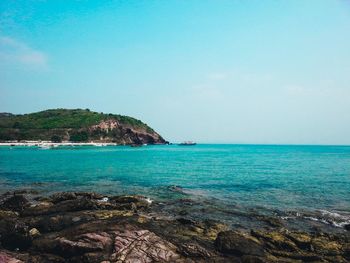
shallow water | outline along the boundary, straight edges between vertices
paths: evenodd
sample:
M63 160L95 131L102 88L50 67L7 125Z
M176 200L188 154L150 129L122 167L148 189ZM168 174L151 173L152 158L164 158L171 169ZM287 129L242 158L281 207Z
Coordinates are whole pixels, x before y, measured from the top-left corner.
M265 145L200 145L192 146L163 145L136 148L120 146L98 147L71 147L46 150L33 147L0 147L0 192L25 188L36 189L46 193L58 191L94 191L109 194L142 194L159 201L167 201L177 199L191 198L200 202L202 208L197 211L207 214L221 214L214 209L222 210L226 213L245 212L273 213L285 219L296 218L328 224L341 226L350 220L350 147L342 146L287 146ZM233 217L228 215L227 220Z

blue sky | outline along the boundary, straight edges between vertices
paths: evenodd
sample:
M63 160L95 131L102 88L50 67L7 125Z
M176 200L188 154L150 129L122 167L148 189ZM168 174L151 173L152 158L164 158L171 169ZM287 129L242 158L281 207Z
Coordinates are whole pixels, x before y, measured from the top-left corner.
M350 2L333 0L296 1L79 1L0 1L0 111L19 113L33 112L50 108L88 108L92 110L124 114L139 118L154 128L170 141L194 140L200 142L231 143L344 144L350 144Z

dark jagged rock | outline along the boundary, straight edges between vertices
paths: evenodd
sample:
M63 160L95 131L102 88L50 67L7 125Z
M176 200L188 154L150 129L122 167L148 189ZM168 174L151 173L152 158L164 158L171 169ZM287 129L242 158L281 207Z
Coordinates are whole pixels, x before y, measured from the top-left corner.
M49 199L52 203L56 204L56 203L64 201L77 199L77 195L73 192L64 192L60 193L56 193L50 196L49 195Z
M176 220L182 224L187 225L195 225L196 223L196 222L190 219L183 218L179 218Z
M103 198L104 196L100 194L92 192L59 192L61 193L56 193L49 196L47 200L55 204L63 201L79 199L80 198L84 198L94 200L98 200Z
M72 215L66 214L68 215L63 215L45 216L41 218L40 218L36 221L32 222L32 225L38 229L42 232L46 233L55 231L59 231L72 226L87 222L92 220L92 217L86 216L78 216Z
M22 211L21 215L26 216L32 216L43 215L53 213L54 209L54 204L50 202L45 201L35 204L33 204Z
M149 201L143 196L114 196L110 198L110 202L115 205L118 209L142 209L146 208L150 206L150 201Z
M350 231L350 224L346 224L344 227L344 229L347 229L345 230Z
M322 257L316 254L312 253L306 253L302 251L296 252L291 252L279 250L275 250L270 252L272 253L272 254L280 258L289 259L289 261L295 262L295 260L297 260L303 262L327 262L329 261L324 261Z
M248 255L259 256L264 256L265 252L261 243L257 240L250 236L232 231L226 231L224 232L220 232L216 240L215 241L215 245L217 249L221 252L230 254L238 256Z
M86 198L78 198L76 199L63 201L56 204L51 210L54 212L66 212L75 211L88 210L92 210L97 209L98 206L97 205L93 200Z
M25 222L21 221L18 219L12 220L14 219L10 218L8 219L4 219L0 221L0 241L2 246L11 250L20 249L20 250L29 248L30 247L32 242L32 238L29 232L30 228L29 227Z
M5 219L11 218L15 218L18 217L19 213L15 211L5 210L0 210L0 220Z
M58 202L54 204L49 202L43 202L29 207L22 212L23 215L26 216L43 215L48 214L68 212L75 211L90 210L94 210L98 208L98 204L95 201L88 198L78 198L74 199L70 199Z
M341 235L326 234L319 231L311 233L292 231L278 227L262 229L255 229L248 233L238 229L232 230L222 222L211 220L201 220L190 214L183 218L177 214L170 218L157 213L159 206L153 207L150 201L142 196L105 196L94 193L85 193L74 192L70 193L58 193L47 197L25 198L15 198L12 192L1 197L0 224L0 262L60 263L67 262L72 263L85 262L89 263L164 262L240 262L244 263L291 262L350 262L350 237L346 231ZM188 199L185 204L195 203ZM266 226L264 217L262 225Z
M286 233L286 237L288 238L293 242L301 249L311 250L311 237L308 235L304 233L294 232L290 232L292 233Z
M66 257L70 257L87 253L101 251L111 251L112 241L112 237L108 233L104 232L98 232L96 233L87 233L79 236L74 240L70 240L66 238L62 237L57 239L56 250L61 256Z
M328 255L332 256L336 256L342 254L342 245L335 241L333 241L326 237L316 237L311 240L311 245L314 251L318 254Z
M269 248L273 249L291 251L297 251L298 249L294 242L293 242L284 235L286 234L276 231L269 232L257 231L251 231L251 234L255 237L261 240L266 241Z
M225 231L228 230L228 226L220 222L219 222L212 220L208 220L208 219L203 221L204 229L204 234L211 239L215 240L219 232Z
M195 258L206 258L206 259L214 256L214 254L206 249L200 245L196 243L190 242L186 242L181 244L180 244L178 248L178 251L185 256L189 256Z
M11 196L3 201L3 202L0 206L0 208L4 210L21 211L27 207L29 203L27 199L22 195L19 195L15 194Z
M241 262L244 263L267 263L274 262L270 259L268 259L261 257L249 255L245 255L241 257ZM289 261L284 261L287 262Z

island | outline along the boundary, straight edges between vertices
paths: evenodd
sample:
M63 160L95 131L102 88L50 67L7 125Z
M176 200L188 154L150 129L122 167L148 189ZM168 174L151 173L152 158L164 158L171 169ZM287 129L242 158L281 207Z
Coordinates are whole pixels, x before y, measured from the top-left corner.
M127 145L160 144L168 143L156 132L146 124L139 120L128 116L113 114L108 114L95 112L88 109L50 109L48 110L27 114L22 114L0 113L0 143L14 144L18 143L27 144L35 144L39 142L64 143L72 143L87 144L96 143L100 144Z

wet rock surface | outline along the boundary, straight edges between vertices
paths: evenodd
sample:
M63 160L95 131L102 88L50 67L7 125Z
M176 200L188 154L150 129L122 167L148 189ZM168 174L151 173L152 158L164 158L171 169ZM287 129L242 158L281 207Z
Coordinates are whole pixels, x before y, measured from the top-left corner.
M198 220L181 211L171 217L165 217L156 213L150 201L142 196L106 196L95 193L57 193L50 196L38 196L32 197L27 193L7 193L0 197L0 263L41 262L89 262L93 263L132 262L350 262L350 237L348 232L334 235L318 231L304 232L288 230L279 221L269 220L269 226L249 231L228 226L223 223L212 220ZM261 221L266 222L266 217L261 216ZM188 199L185 204L192 203Z
M240 233L233 231L226 231L224 232L220 232L217 237L215 241L215 245L217 249L221 252L225 253L239 256L248 255L259 256L263 257L265 254L262 244L258 240L254 238L249 235Z

